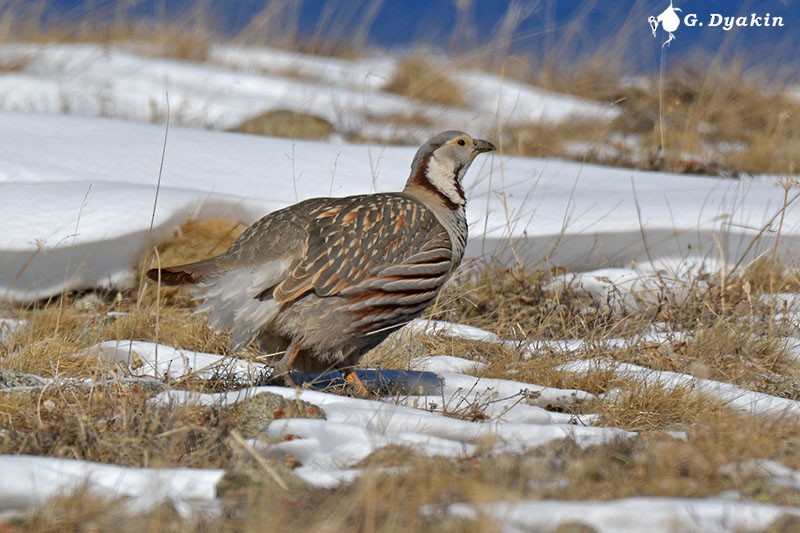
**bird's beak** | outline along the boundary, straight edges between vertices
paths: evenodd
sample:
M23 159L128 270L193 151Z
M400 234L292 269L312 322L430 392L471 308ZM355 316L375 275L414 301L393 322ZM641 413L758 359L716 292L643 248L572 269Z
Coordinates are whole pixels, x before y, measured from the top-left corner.
M476 143L474 148L474 152L479 153L489 152L496 150L496 146L492 143L488 141L480 139L476 139Z

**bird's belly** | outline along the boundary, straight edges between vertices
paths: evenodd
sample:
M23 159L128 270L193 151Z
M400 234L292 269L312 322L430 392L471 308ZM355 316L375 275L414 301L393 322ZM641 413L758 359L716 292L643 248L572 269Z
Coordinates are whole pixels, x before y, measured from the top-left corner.
M310 352L310 356L317 358L322 366L339 365L354 351L361 347L358 337L348 332L351 321L349 314L342 309L342 298L334 297L320 298L313 294L308 294L284 308L277 318L275 328L281 335L298 341L303 350Z
M367 310L354 311L348 308L352 302L346 297L318 297L313 294L307 295L283 309L276 320L275 329L281 336L297 340L303 349L318 361L321 367L356 364L362 355L376 346L409 321L422 313L433 297L405 306L388 306L384 309L372 307Z

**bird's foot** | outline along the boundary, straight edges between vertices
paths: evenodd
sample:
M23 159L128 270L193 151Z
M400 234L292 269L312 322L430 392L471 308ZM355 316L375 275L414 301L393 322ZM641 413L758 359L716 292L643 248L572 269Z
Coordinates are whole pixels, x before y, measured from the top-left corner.
M351 392L357 397L367 399L372 397L373 395L372 391L365 385L353 369L344 376L345 381L346 381Z
M295 360L299 352L299 347L292 343L287 349L283 357L272 366L272 373L271 380L276 383L280 383L282 381L285 386L297 388L299 386L292 376L292 368Z
M278 386L299 387L298 383L293 379L291 369L281 362L280 361L271 365L270 366L270 372L269 376L266 380L265 384L268 385Z

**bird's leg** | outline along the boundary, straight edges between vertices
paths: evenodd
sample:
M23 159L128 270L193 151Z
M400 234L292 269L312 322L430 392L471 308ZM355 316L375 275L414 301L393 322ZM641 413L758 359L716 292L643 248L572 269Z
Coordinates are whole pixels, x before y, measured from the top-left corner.
M293 341L288 346L284 355L278 363L274 365L274 376L276 377L282 375L286 385L294 387L298 387L291 376L291 372L292 366L300 351L300 345Z

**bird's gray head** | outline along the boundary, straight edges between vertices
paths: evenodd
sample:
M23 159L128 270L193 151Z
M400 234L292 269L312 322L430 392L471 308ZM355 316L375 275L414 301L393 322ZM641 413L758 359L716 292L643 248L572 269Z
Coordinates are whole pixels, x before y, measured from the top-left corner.
M460 131L445 131L434 136L419 148L412 162L410 175L406 188L413 187L421 187L431 190L439 195L452 208L465 205L466 201L462 185L462 180L470 165L478 154L495 150L496 148L491 142L473 138L469 135Z

